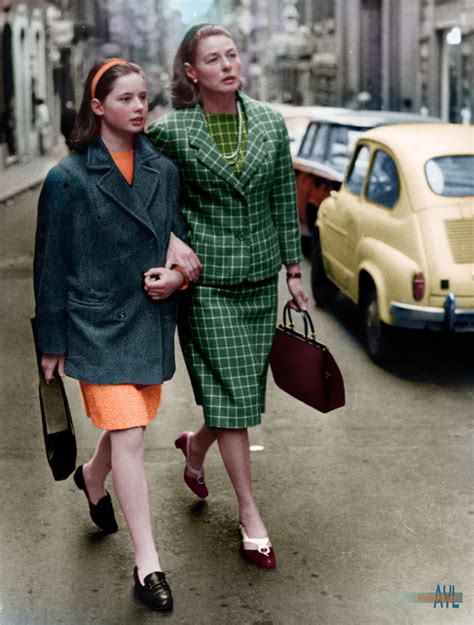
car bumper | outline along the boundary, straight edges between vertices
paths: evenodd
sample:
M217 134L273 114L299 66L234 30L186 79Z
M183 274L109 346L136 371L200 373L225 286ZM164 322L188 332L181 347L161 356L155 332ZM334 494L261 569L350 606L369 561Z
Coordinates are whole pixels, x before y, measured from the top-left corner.
M390 307L390 311L393 321L393 325L401 328L422 329L440 331L444 330L458 332L474 332L474 310L456 308L456 296L451 292L445 299L443 308L433 307L424 307L411 305L395 302L391 302Z

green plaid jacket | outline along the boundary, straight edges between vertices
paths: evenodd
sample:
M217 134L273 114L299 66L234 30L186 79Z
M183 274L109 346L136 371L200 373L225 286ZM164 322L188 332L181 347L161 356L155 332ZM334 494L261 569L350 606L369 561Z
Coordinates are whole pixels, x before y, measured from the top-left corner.
M158 150L172 159L180 169L182 186L181 211L188 225L191 244L203 263L200 282L211 285L237 284L246 281L259 281L277 274L282 265L301 261L301 252L294 177L286 127L281 115L267 106L239 93L247 117L248 137L245 164L239 177L235 176L207 131L200 106L176 110L152 123L148 129L148 137Z

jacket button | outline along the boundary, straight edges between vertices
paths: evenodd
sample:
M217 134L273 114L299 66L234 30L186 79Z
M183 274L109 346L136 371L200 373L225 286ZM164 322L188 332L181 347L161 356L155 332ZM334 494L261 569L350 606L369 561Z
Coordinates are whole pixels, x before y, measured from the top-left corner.
M122 319L126 318L126 313L124 311L120 311L117 313L117 317L120 319Z

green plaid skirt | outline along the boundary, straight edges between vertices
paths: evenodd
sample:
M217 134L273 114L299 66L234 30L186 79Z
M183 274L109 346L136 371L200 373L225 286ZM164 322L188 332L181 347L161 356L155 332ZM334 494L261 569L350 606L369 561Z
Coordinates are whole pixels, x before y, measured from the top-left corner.
M275 331L277 311L277 277L256 283L247 282L229 286L215 286L197 285L187 291L180 306L179 335L181 346L194 391L196 403L203 406L205 423L210 427L229 428L243 428L259 425L265 404L265 394L269 355Z

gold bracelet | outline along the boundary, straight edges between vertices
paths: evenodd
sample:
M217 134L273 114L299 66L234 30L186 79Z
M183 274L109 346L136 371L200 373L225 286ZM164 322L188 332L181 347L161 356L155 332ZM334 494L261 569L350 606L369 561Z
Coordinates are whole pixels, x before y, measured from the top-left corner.
M301 272L287 272L286 276L287 280L292 279L300 279L302 276Z

